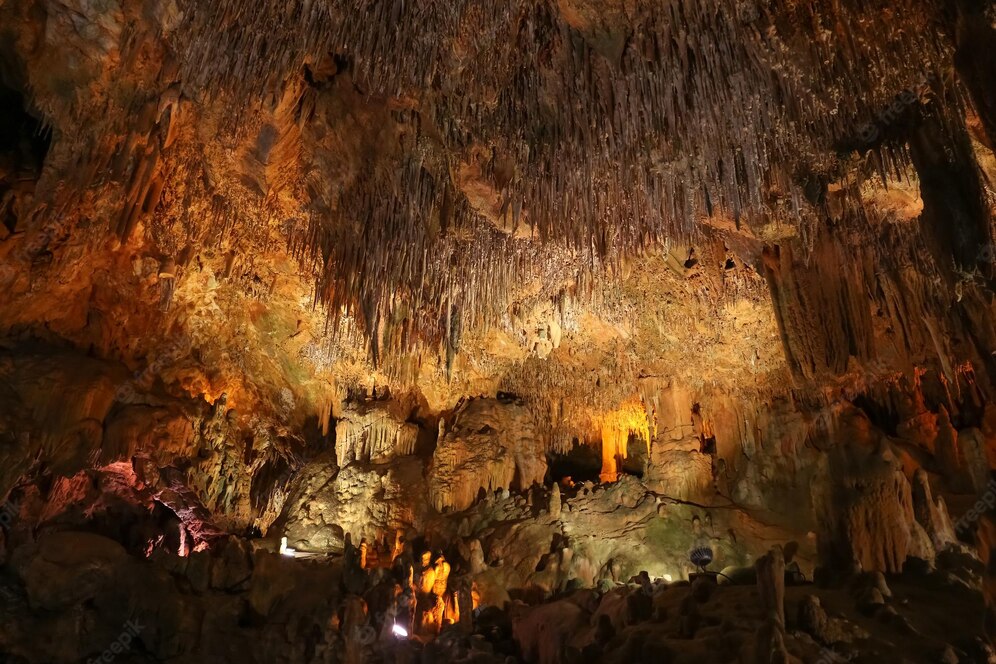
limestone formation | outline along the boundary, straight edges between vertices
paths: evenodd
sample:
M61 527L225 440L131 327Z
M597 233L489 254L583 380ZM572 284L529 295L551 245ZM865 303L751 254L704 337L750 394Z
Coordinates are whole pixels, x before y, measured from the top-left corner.
M15 664L234 662L281 664L673 662L991 661L996 630L996 249L996 10L985 0L211 0L0 0L0 661Z
M559 484L554 483L550 489L549 506L549 512L551 517L555 518L560 518L562 509L562 505L561 494Z
M419 430L417 425L405 421L401 415L391 411L390 407L399 408L398 402L389 402L385 405L376 402L372 404L361 404L354 406L337 421L335 427L336 449L336 459L339 466L344 467L354 461L381 463L394 457L411 455L415 450L415 445Z
M785 588L785 561L782 549L777 546L756 562L758 589L764 614L773 616L781 626L785 626L785 608L784 604Z
M421 466L416 459L400 459L388 465L353 464L338 470L327 454L303 469L291 490L283 513L274 526L287 536L291 547L303 551L342 551L343 535L351 535L354 543L359 544L361 540L378 541L391 534L420 522L424 517L426 508Z
M929 537L934 548L939 551L956 542L956 536L948 514L943 498L938 498L936 502L933 497L928 477L924 469L918 469L914 474L912 480L912 495L915 519L923 528Z
M489 399L473 399L463 405L445 434L438 442L432 461L429 479L432 504L439 510L446 508L463 510L472 504L481 490L488 493L513 487L524 491L537 482L542 482L546 472L546 463L542 441L537 439L530 412L521 405Z
M848 643L857 638L868 638L868 633L840 618L830 616L824 608L819 597L812 595L806 595L799 604L797 621L799 626L823 646L828 647L841 643Z

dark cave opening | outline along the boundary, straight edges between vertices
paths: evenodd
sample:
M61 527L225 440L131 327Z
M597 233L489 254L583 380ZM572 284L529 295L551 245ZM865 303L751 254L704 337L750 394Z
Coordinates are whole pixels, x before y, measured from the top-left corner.
M897 414L886 405L880 404L875 401L864 394L862 394L853 399L854 406L864 412L872 423L888 435L893 436L897 435L897 430L900 423Z
M573 439L571 447L568 451L548 454L548 477L550 481L565 483L568 478L575 484L590 481L597 484L600 480L602 465L600 445L585 444ZM620 474L631 475L639 478L643 477L649 462L649 444L639 437L631 435L627 444L627 456L617 458L617 467Z
M50 134L44 128L41 122L27 111L24 96L19 92L0 81L0 221L10 233L16 229L17 219L12 203L23 191L32 191L39 176L50 145Z
M627 454L625 458L619 460L619 469L620 473L634 476L642 479L649 464L649 445L648 441L639 436L634 435L630 435L627 445Z
M549 464L549 479L554 482L564 482L569 479L575 483L582 483L586 481L598 482L601 468L600 450L595 446L582 443L575 438L570 449L562 453L551 453L548 458Z

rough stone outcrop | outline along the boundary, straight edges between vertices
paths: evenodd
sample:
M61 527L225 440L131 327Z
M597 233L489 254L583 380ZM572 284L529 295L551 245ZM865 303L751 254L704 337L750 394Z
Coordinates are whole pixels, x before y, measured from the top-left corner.
M420 460L412 457L401 458L384 465L354 463L339 470L330 455L326 455L305 466L297 479L281 516L273 526L275 531L288 538L288 546L303 551L322 552L343 550L344 536L349 534L355 546L364 538L371 542L380 542L386 535L393 539L397 529L405 530L424 522L426 507L425 498L426 492Z
M901 571L907 558L914 557L929 562L933 561L936 550L931 538L917 519L914 509L913 489L900 464L887 442L880 440L868 447L859 447L870 444L866 437L864 441L856 440L845 447L832 450L826 471L833 480L828 486L815 487L814 501L821 515L821 558L831 564L854 567L859 570L893 572ZM867 436L867 422L859 418L840 433L859 436L863 430Z
M520 404L492 399L470 399L458 410L437 443L428 478L431 502L438 511L447 508L462 510L471 505L481 490L489 493L499 489L527 489L535 483L542 483L546 472L546 463L544 446L533 426L532 413Z
M673 497L684 500L700 501L714 496L716 489L713 465L715 461L710 455L702 453L700 441L694 438L676 442L659 439L654 440L651 445L651 453L647 474L648 484L661 492Z
M406 456L414 453L419 431L418 424L406 422L404 416L398 412L403 406L397 401L376 402L362 402L351 406L335 423L336 456L338 465L344 467L353 461L381 463L397 456Z

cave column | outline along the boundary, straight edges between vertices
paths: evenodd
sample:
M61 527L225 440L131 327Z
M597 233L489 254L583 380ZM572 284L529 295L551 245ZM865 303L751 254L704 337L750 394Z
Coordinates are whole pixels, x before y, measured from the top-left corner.
M607 439L603 435L602 442L602 465L599 477L600 481L604 483L616 482L618 478L618 464L616 458L615 447L611 438Z
M619 457L625 458L627 453L628 430L620 428L609 423L603 423L601 430L602 466L599 478L602 483L609 483L617 481L619 477L618 466Z

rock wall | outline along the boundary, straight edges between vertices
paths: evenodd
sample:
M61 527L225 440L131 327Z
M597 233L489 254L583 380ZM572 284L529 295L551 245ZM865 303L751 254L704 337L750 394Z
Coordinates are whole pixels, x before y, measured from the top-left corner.
M344 413L335 423L336 459L339 466L344 467L353 461L365 461L382 462L396 456L406 456L414 453L419 431L418 425L410 422L406 422L402 414L391 412L390 408L403 408L399 402L390 401L385 403L376 404L359 404Z
M505 402L495 399L472 399L463 404L439 438L428 476L431 503L438 510L449 508L460 510L466 509L475 501L480 491L491 492L500 489L528 490L534 483L542 483L546 473L545 447L534 428L531 412L521 404Z
M413 457L399 458L388 464L368 464L355 462L340 469L329 456L325 455L304 466L295 478L281 516L274 524L273 531L287 537L289 546L304 552L342 552L346 534L356 545L364 538L371 542L381 542L386 535L393 544L396 531L408 532L424 526L428 512L426 484L421 460Z

